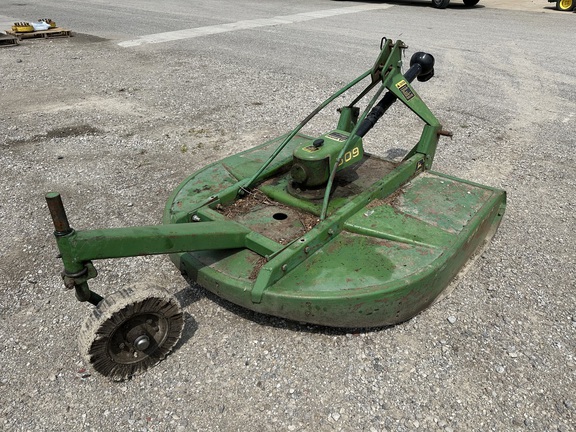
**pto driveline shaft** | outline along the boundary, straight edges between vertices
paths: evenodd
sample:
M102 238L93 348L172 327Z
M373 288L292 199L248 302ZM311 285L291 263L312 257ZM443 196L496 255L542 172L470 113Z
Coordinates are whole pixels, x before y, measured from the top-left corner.
M384 96L372 109L358 128L356 134L360 137L364 137L390 107L398 98L393 92L388 91ZM405 80L410 83L416 78L423 74L426 80L432 77L433 73L434 58L429 54L419 52L414 54L411 60L411 65L407 72L404 75Z

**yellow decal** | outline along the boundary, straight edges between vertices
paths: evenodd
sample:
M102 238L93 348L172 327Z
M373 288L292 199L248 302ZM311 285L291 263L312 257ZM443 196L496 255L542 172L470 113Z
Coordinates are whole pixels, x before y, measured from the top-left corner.
M406 81L404 80L402 80L400 81L396 84L396 86L399 90L402 87L407 85Z
M397 83L396 82L396 86L408 101L414 97L414 93L412 91L408 86L407 82L404 80L402 80Z
M316 147L312 145L313 146L307 146L302 148L302 150L312 153L317 151L321 148L320 147Z
M360 153L359 147L356 147L351 150L345 153L337 166L341 166L344 162L349 162L354 158L359 157Z

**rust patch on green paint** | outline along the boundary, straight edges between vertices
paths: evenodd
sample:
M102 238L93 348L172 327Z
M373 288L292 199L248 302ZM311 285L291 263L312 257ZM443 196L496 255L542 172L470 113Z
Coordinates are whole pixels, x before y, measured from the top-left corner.
M260 257L256 263L255 263L253 268L249 276L248 277L249 280L256 280L261 268L262 268L267 261L268 260L264 257Z
M304 235L314 228L319 221L318 217L314 215L282 204L271 199L257 189L249 193L247 196L237 200L228 206L219 208L218 211L229 219L237 221L257 232L281 244L285 245Z

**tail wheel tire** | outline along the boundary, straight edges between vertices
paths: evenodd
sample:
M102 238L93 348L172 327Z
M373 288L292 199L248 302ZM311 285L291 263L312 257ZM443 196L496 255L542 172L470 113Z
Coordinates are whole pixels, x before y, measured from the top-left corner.
M183 314L178 302L164 290L159 288L136 290L127 287L104 298L85 321L81 329L79 340L80 349L85 358L97 372L114 380L123 380L146 370L164 359L180 339L184 324Z
M432 0L433 7L443 9L447 7L450 1L451 0Z
M470 7L474 6L479 3L479 0L463 0L463 1L465 5L466 6Z
M569 11L573 10L575 5L574 0L557 0L556 3L556 9L562 11Z

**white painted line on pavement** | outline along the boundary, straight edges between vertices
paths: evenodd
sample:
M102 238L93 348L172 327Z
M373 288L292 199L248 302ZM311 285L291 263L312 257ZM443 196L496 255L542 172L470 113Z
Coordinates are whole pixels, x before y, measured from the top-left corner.
M381 9L387 9L393 7L393 5L385 4L368 4L349 7L306 12L290 15L262 19L246 20L223 24L168 32L147 35L141 36L135 39L119 42L118 45L124 47L132 47L147 44L159 43L192 38L240 30L250 29L269 26L288 24L341 15Z

